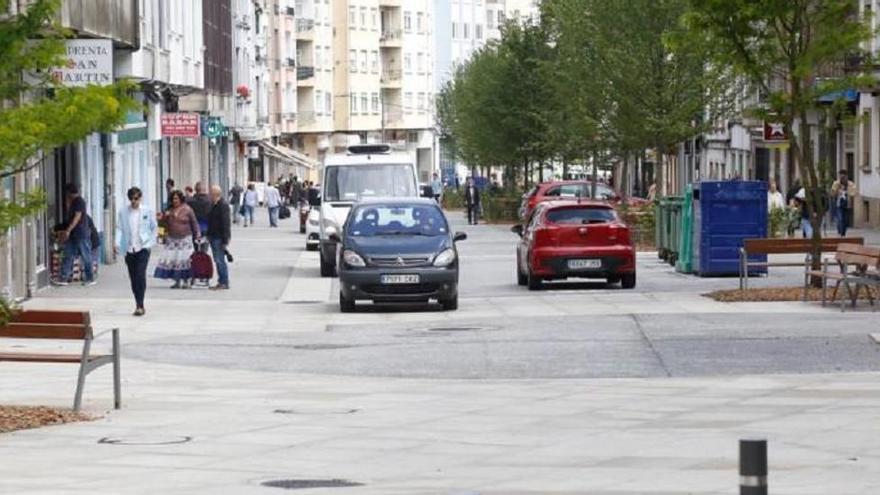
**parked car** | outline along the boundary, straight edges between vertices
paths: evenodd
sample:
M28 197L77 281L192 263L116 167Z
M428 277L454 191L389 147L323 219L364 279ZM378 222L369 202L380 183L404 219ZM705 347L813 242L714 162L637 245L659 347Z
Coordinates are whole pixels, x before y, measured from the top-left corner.
M458 305L459 262L456 242L466 239L466 233L450 233L448 221L435 201L421 198L392 198L384 200L372 199L356 203L350 211L340 234L333 234L334 240L340 247L337 263L340 287L339 303L342 312L354 311L357 300L371 300L375 302L427 302L432 299L437 300L445 310L456 310Z
M524 225L514 225L511 230L521 236L517 251L517 280L519 285L527 285L530 290L540 289L543 281L572 278L607 279L608 283L621 283L623 288L630 289L636 285L635 249L631 241L629 228L621 222L615 209L607 202L584 200L566 200L540 203L531 213Z
M538 204L544 201L571 198L592 199L592 181L571 180L569 181L554 181L541 183L536 185L522 197L522 201L519 209L520 219L526 219ZM622 198L613 188L603 183L596 183L596 199L606 201L615 206L621 204ZM628 197L625 202L631 207L643 206L649 202L643 198Z
M320 210L316 208L313 208L309 210L305 226L306 242L306 251L316 251L320 244L320 236L319 232L320 222Z

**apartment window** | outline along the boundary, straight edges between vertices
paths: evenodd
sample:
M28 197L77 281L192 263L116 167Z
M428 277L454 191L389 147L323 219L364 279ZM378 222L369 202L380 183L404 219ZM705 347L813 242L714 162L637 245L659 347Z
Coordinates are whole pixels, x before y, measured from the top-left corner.
M412 73L412 57L410 53L406 53L404 56L404 68L405 72L409 74Z
M406 114L411 114L413 110L413 93L409 92L405 92L404 105L404 109Z
M417 55L417 72L420 74L424 74L424 53L420 52Z
M358 113L358 99L357 94L352 93L350 96L350 107L351 105L350 111L351 115L357 115Z
M482 24L476 24L475 27L475 37L478 41L483 39L483 28Z
M356 28L357 18L356 7L354 6L349 6L349 27L350 29L354 29Z
M326 46L324 47L325 59L327 63L325 69L327 72L332 71L333 67L333 58L330 46Z
M378 9L376 8L371 8L371 24L373 32L378 30Z
M497 23L499 27L503 26L506 20L505 17L505 12L502 10L498 10L497 13Z
M378 51L374 50L371 53L371 72L375 74L379 73L378 72L379 64L379 56Z
M367 115L369 112L369 97L368 93L362 93L360 97L361 101L360 104L362 114Z
M420 114L424 114L426 109L425 93L421 92L419 93L418 94L418 113Z
M316 46L314 50L314 66L317 71L323 66L322 50L320 46Z
M349 50L350 70L350 72L356 72L357 70L357 51L355 50Z
M332 114L332 93L328 91L324 93L324 103L325 115L331 116Z
M461 36L465 39L469 39L470 38L470 34L469 31L470 25L468 23L464 23L463 26L463 36Z
M871 145L871 114L870 109L864 112L862 121L863 125L862 131L863 133L861 142L863 149L863 159L862 168L869 168L871 165L871 155L870 151Z
M367 72L368 59L367 50L361 50L360 53L360 70L363 74Z
M323 91L319 90L315 90L315 114L319 116L323 114L322 110L323 108L322 104L323 102Z
M416 15L416 29L419 34L423 33L424 31L424 16L422 12L418 12Z
M455 21L452 24L451 36L454 40L458 38L458 25Z
M374 92L371 96L371 102L372 112L375 116L379 114L379 94Z
M367 30L369 26L367 21L368 9L366 6L362 6L361 8L360 6L360 26L362 30Z
M492 29L494 28L495 24L495 15L493 10L489 9L487 9L486 14L487 24L487 28Z
M408 33L412 32L412 21L411 12L405 10L404 15L404 29L406 33Z

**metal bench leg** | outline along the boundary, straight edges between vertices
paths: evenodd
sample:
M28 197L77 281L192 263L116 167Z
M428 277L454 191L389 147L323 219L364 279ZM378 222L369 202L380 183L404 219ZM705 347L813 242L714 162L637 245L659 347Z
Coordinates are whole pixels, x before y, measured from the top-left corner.
M113 371L114 393L114 409L121 409L121 375L120 356L119 333L118 329L112 329L113 361Z
M73 410L77 413L81 407L82 397L86 376L88 372L87 368L91 342L91 338L87 338L84 342L83 350L81 358L81 362L78 375Z

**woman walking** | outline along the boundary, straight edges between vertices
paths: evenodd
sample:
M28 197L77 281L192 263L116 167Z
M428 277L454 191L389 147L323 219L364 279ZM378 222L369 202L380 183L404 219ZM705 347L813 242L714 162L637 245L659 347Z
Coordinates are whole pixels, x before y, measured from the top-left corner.
M189 288L189 282L191 275L190 258L194 250L193 239L199 239L201 235L197 219L191 207L186 204L184 193L178 190L171 192L171 206L164 216L167 232L164 250L153 275L158 279L175 280L171 288Z
M247 185L247 189L244 194L243 204L244 212L243 216L244 218L244 226L253 225L254 221L254 211L258 203L258 196L253 183Z

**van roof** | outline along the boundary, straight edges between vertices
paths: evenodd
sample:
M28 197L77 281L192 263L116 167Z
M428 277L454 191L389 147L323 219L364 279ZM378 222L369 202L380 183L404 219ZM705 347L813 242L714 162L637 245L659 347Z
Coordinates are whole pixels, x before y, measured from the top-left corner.
M328 155L325 160L324 166L355 165L390 164L405 164L414 165L414 160L408 153L395 153L360 154L338 154Z

